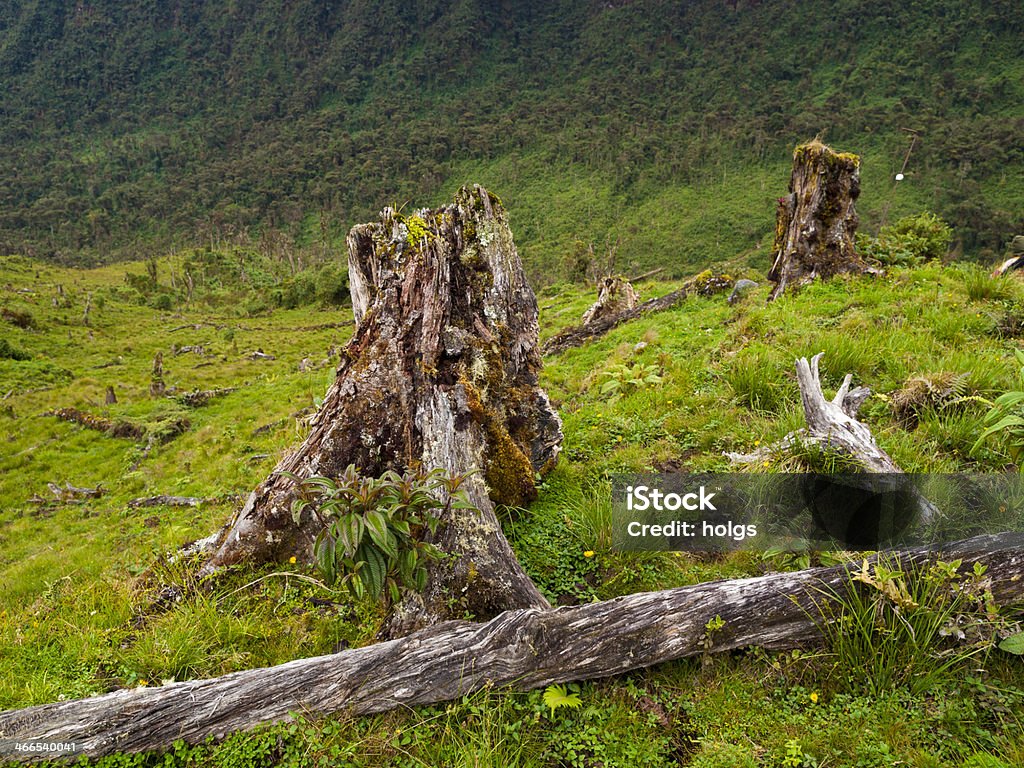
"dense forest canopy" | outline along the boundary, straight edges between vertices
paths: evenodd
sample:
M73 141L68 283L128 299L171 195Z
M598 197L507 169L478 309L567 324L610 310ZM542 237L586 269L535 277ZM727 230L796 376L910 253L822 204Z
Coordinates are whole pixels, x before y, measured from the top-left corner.
M932 209L952 223L965 256L992 260L1024 225L1024 21L1014 0L905 2L870 0L632 2L558 1L351 2L252 0L222 3L89 0L0 1L0 250L72 262L129 258L168 247L243 237L281 247L337 246L347 228L387 203L440 202L467 179L482 181L505 197L530 271L549 279L563 275L574 250L592 244L631 267L671 264L680 274L698 262L763 251L794 142L816 135L865 157L864 225L870 230L892 215ZM907 128L919 132L905 183L893 185L909 145Z

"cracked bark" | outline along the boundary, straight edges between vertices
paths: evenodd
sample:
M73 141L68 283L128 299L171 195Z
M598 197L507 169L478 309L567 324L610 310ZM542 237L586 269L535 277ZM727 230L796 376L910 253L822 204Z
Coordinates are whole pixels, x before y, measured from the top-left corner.
M860 158L852 153L837 153L819 141L815 140L795 148L789 194L778 201L773 263L767 278L775 284L768 301L773 300L789 289L798 287L817 278L824 279L843 273L875 272L855 253L854 237L859 221L854 205L860 191Z
M113 753L165 749L178 739L193 744L259 725L290 720L294 714L370 713L449 700L490 685L510 685L522 691L571 680L595 679L682 658L756 646L775 650L807 646L820 641L821 609L851 588L850 572L856 565L839 566L708 583L657 592L635 594L597 603L547 610L528 608L505 612L485 624L451 621L402 638L328 656L296 660L275 667L242 671L213 679L179 682L156 688L137 688L74 701L60 702L0 713L0 739L75 742L91 758ZM923 548L889 553L904 568L936 559L961 560L961 572L970 574L974 562L985 564L992 594L1002 604L1020 601L1024 576L1024 533L983 536L946 545L934 552ZM719 615L725 623L709 637L707 623ZM17 753L16 760L44 759L39 755Z
M549 606L517 561L495 515L495 504L522 505L535 498L534 474L552 469L560 449L562 424L537 381L540 368L536 299L525 278L504 210L497 198L479 186L460 190L453 204L404 216L385 208L378 222L354 227L348 237L350 287L357 327L305 442L251 493L242 509L220 535L214 553L202 570L203 575L244 559L279 560L295 555L309 559L317 529L311 515L294 524L291 512L296 482L283 474L336 476L352 463L366 476L420 464L458 474L474 473L464 487L480 513L455 510L443 518L433 543L455 558L432 564L428 587L421 593L407 592L393 609L383 635L392 637L468 613L483 620L513 608Z

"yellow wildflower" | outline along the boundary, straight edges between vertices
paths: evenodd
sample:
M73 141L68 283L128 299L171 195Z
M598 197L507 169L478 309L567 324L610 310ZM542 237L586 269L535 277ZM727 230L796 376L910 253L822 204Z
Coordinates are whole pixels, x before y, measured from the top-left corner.
M586 550L588 551L584 551L584 557L589 558L593 557L595 554L595 552L591 550Z

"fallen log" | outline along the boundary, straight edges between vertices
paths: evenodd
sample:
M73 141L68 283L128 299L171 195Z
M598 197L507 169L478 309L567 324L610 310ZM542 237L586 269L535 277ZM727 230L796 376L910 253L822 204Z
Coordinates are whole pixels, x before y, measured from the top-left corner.
M820 641L821 610L851 587L855 564L701 584L658 592L635 594L602 602L550 610L530 608L507 611L484 624L456 621L431 626L405 637L331 655L292 661L275 667L242 671L216 678L173 683L161 687L129 689L87 699L53 703L0 713L0 740L73 743L87 756L165 749L178 739L193 744L257 726L291 719L294 713L370 713L449 700L493 684L527 690L570 680L592 680L677 659L756 646L770 650L803 647ZM1020 601L1024 593L1024 534L1006 533L950 543L937 553L923 548L890 553L904 569L935 560L961 560L961 572L970 573L975 562L984 563L994 598L1002 604ZM45 759L37 753L21 752L9 755L23 761ZM717 616L725 623L713 632L707 625Z
M160 506L185 507L196 507L203 503L203 499L195 497L189 497L169 495L158 495L156 496L136 498L129 501L128 506L134 508Z
M47 412L43 415L54 417L66 422L78 424L84 428L101 432L114 437L136 439L142 439L146 435L144 428L126 421L114 421L102 416L89 413L73 407L66 407Z
M647 301L625 310L609 314L603 314L594 320L564 329L546 341L541 347L541 354L546 356L560 353L568 349L580 346L604 335L621 324L635 320L650 313L666 310L674 306L691 294L710 295L733 286L734 281L730 276L716 274L709 270L705 271L687 280L682 287L663 296Z
M560 353L568 349L580 346L604 335L621 324L638 319L649 313L666 310L676 305L688 295L688 290L684 287L658 298L648 300L630 309L602 317L590 323L585 323L564 329L541 345L541 354L546 356Z

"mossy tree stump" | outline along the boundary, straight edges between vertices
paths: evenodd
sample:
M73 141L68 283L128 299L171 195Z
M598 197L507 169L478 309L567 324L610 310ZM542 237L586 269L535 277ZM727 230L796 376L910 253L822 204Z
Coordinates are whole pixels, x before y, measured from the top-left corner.
M768 300L773 300L790 288L794 288L818 278L825 279L841 273L872 271L855 252L854 237L859 221L854 205L860 191L860 158L852 153L837 153L819 141L815 140L795 148L788 195L779 199L774 246L774 261L767 278L775 284Z
M378 222L354 227L348 236L349 276L357 327L306 441L256 489L220 537L218 548L204 568L205 574L242 559L279 560L295 555L310 561L317 525L308 515L293 523L291 508L297 491L295 480L281 472L301 477L338 475L352 463L366 476L418 465L460 474L474 472L463 488L479 511L453 510L443 520L432 543L452 556L433 565L427 588L421 593L407 592L393 611L384 635L397 636L451 618L490 618L508 609L549 606L515 558L494 513L494 504L523 505L535 497L534 475L552 468L561 445L561 422L539 385L538 306L523 272L504 210L496 197L479 187L461 189L452 205L404 216L385 208Z

